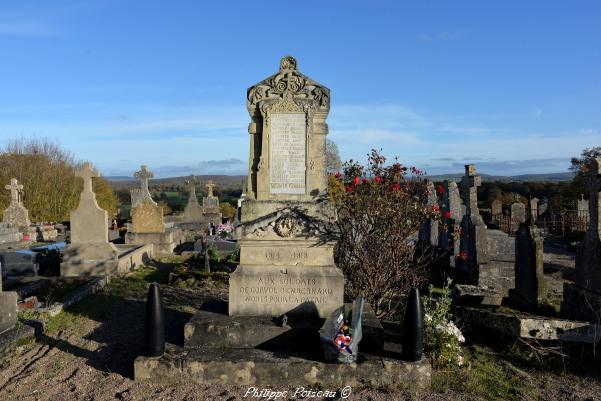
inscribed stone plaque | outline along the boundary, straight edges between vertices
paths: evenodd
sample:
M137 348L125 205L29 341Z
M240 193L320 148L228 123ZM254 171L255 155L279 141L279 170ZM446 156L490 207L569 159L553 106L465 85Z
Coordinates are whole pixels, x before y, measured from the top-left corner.
M270 192L273 194L305 194L306 188L306 121L304 113L275 113L271 115L270 140Z

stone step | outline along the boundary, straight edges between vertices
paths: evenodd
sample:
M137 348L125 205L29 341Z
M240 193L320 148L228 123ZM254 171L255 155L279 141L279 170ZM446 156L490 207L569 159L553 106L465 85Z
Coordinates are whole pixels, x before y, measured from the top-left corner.
M254 349L194 349L188 350L168 345L165 355L159 359L140 356L136 360L134 366L135 381L169 385L184 382L192 382L200 384L227 384L253 386L260 385L293 392L296 386L330 386L335 390L348 386L357 386L361 384L368 384L373 386L392 385L413 389L424 389L429 386L431 375L431 365L425 358L417 362L407 362L400 360L400 353L391 352L385 357L359 353L358 362L349 365L327 363L316 360L315 355L286 352L276 352Z

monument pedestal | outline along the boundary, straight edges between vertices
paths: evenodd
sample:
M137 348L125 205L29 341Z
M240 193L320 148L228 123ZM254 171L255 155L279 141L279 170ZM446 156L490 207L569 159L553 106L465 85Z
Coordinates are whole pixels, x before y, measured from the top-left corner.
M90 276L104 276L117 274L117 264L119 252L113 243L92 243L88 244L82 243L68 245L63 255L63 261L61 264L61 277L67 277Z
M342 272L334 266L262 265L239 266L230 276L229 309L229 315L252 316L281 316L285 314L292 316L304 315L309 316L316 315L324 318L343 304L343 298L344 278Z
M152 232L148 233L136 232L127 232L125 240L126 244L147 244L153 246L153 251L155 256L172 255L177 245L179 245L181 241L182 233L180 229L175 228L173 229L168 229L163 232Z

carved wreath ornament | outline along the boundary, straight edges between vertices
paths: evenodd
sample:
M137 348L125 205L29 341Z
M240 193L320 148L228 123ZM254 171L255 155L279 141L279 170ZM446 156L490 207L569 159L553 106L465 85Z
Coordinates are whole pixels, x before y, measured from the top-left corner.
M292 235L296 230L297 226L294 219L290 215L286 215L277 220L274 228L277 234L282 237L288 237Z

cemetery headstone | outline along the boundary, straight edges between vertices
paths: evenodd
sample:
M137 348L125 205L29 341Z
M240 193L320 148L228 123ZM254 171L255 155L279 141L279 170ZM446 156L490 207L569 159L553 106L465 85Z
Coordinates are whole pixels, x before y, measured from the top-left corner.
M199 224L203 222L203 217L202 213L203 211L198 202L196 194L196 185L197 181L195 176L191 175L186 182L189 188L189 196L187 205L184 209L183 223L197 223Z
M296 59L288 56L281 59L279 72L249 88L247 95L247 108L251 118L249 126L250 140L250 157L246 200L242 203L241 222L236 231L240 246L240 265L230 277L229 298L229 314L263 316L318 315L324 318L343 304L343 274L334 264L333 253L334 244L320 239L316 232L333 217L333 209L327 202L327 178L325 170L325 139L328 131L326 120L329 110L330 90L299 72Z
M515 239L515 290L511 292L512 298L519 304L528 308L535 307L541 303L545 297L545 283L543 267L544 262L543 257L543 238L539 229L536 227L534 218L530 218L524 223L520 224Z
M502 214L502 202L501 200L495 199L491 204L491 213L493 216Z
M531 198L529 201L529 209L528 218L533 220L535 223L538 218L538 209L539 199L537 198Z
M471 164L465 166L465 175L462 180L462 184L464 188L464 200L466 207L466 212L463 218L462 223L460 250L461 267L468 275L468 281L474 284L478 282L479 272L479 265L488 262L488 250L487 229L482 218L479 213L477 192L477 188L481 185L481 180L480 176L476 175L476 166Z
M2 292L2 266L0 263L0 334L1 334L11 329L15 326L17 319L17 292Z
M587 223L589 220L589 201L588 199L584 199L584 194L581 194L581 198L577 200L577 213L578 217L584 219Z
M24 206L22 202L23 185L19 184L17 179L12 178L9 185L4 187L11 192L11 199L8 208L3 211L3 222L4 224L19 228L24 228L29 227L31 223L29 219L28 211Z
M140 170L134 173L134 177L140 180L140 188L133 189L131 192L131 205L132 209L136 207L142 203L148 203L152 204L156 206L156 204L152 198L149 189L149 179L154 177L154 174L148 170L146 165L142 165Z
M203 198L202 212L203 216L203 221L210 225L216 226L222 223L222 214L220 210L218 197L214 195L213 190L214 186L215 186L211 179L206 183L207 191L207 196Z
M91 179L99 176L98 172L92 169L91 163L84 163L81 170L77 171L75 175L83 179L83 189L81 193L77 209L71 212L70 216L71 234L70 244L66 248L61 266L61 276L81 276L85 275L96 276L103 276L113 273L114 263L118 255L117 247L108 241L108 212L98 206Z
M511 209L511 224L512 228L511 231L514 232L516 231L520 224L524 223L526 220L526 208L524 204L520 202L516 202L511 205L510 211Z
M575 286L565 285L564 290L564 302L562 306L562 311L571 318L593 320L598 319L598 314L601 307L601 273L601 222L600 218L601 210L601 158L594 158L588 162L588 185L590 190L588 203L589 209L589 227L583 239L578 246L576 254Z
M145 165L142 165L140 170L133 175L140 180L140 186L138 194L143 194L137 200L137 206L133 207L131 213L132 219L132 223L128 230L125 240L127 244L153 244L153 253L164 255L172 254L176 246L183 241L183 236L180 229L173 227L173 223L168 225L164 222L163 208L153 201L148 188L148 182L149 178L153 177L153 173L149 171ZM132 205L134 201L132 197Z

